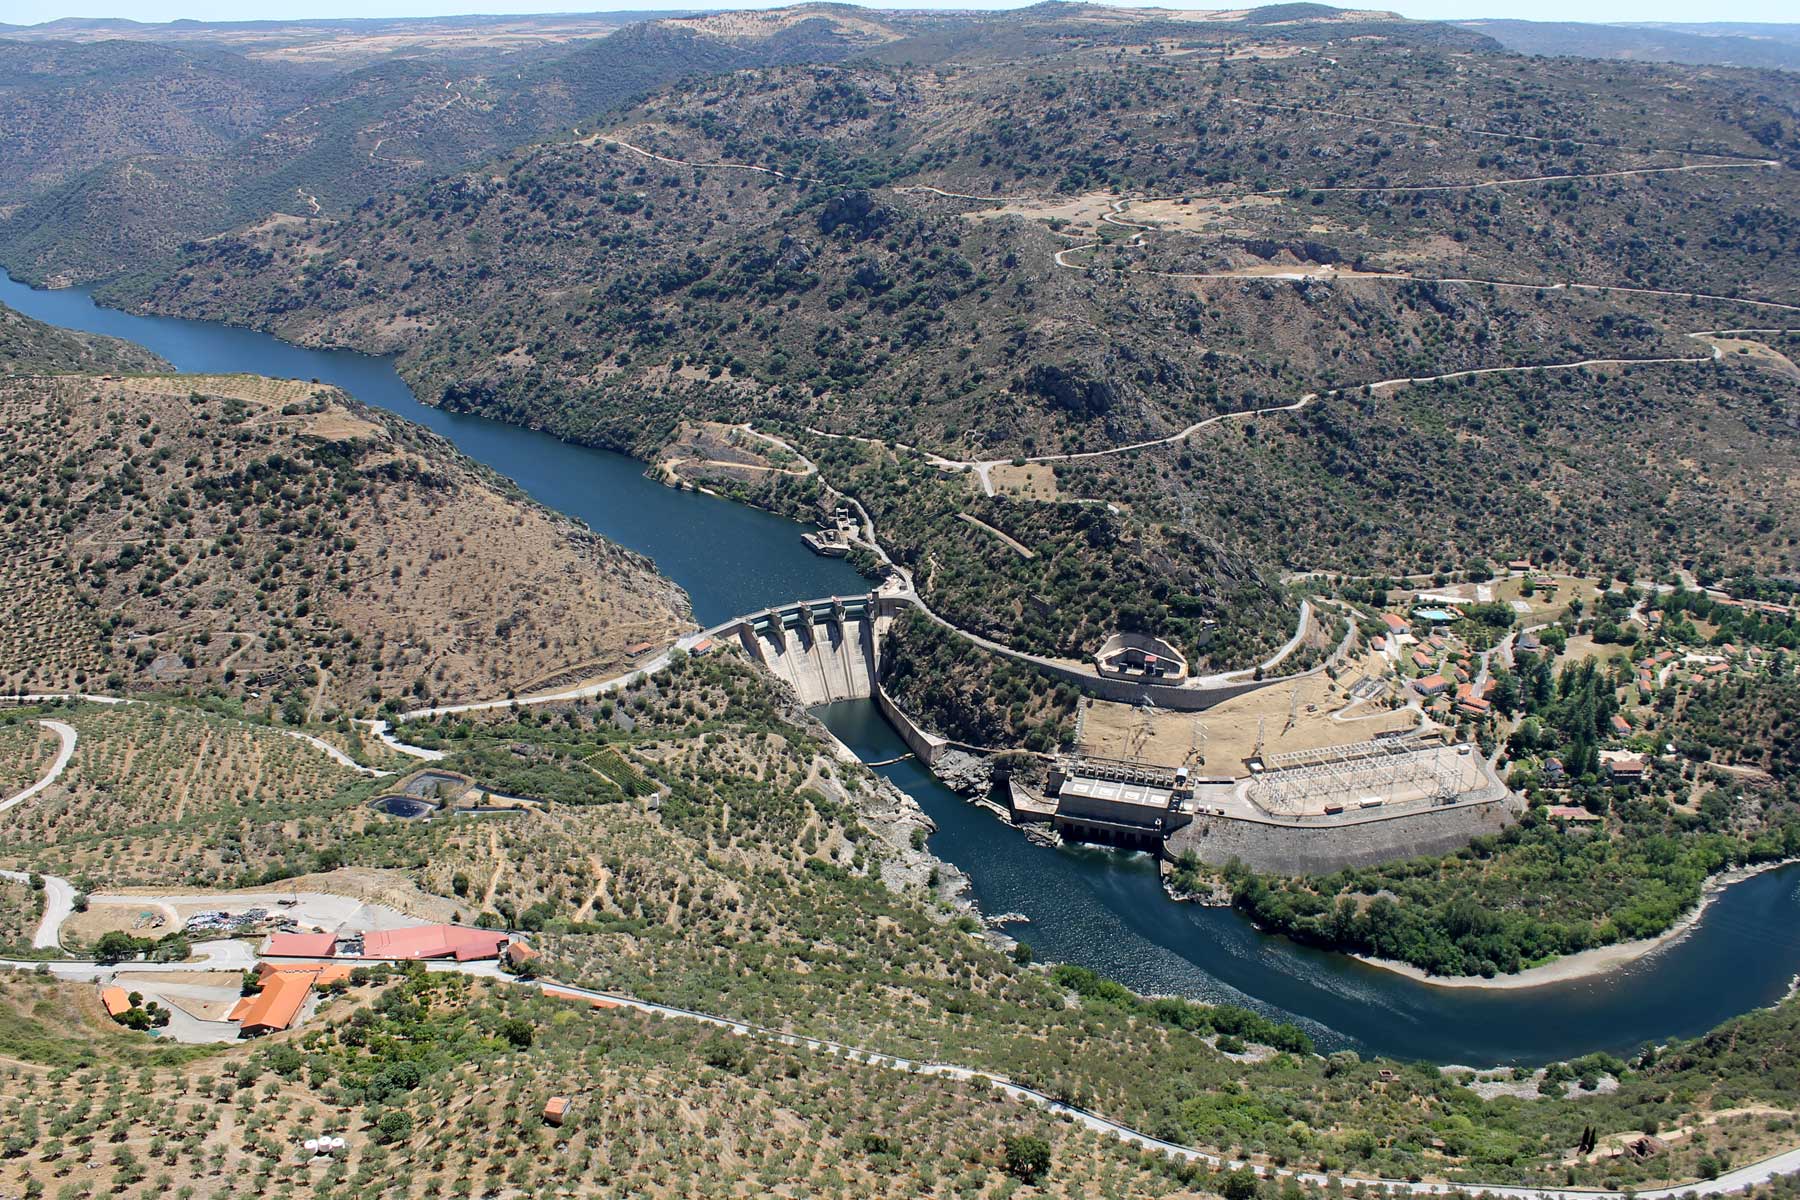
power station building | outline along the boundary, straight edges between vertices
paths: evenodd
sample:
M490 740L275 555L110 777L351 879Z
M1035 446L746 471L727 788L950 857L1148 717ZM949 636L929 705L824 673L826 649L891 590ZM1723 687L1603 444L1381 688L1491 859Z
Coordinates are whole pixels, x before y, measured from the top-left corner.
M1167 768L1129 761L1081 758L1060 761L1051 768L1045 794L1055 802L1054 821L1060 833L1068 839L1148 849L1157 849L1169 834L1193 820L1193 788L1187 767Z

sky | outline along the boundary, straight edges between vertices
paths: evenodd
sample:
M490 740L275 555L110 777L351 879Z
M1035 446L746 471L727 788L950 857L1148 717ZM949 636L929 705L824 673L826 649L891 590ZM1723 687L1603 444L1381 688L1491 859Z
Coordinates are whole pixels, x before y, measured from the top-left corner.
M32 24L64 17L118 17L151 22L183 18L207 21L311 18L437 16L453 14L762 7L773 5L756 3L682 3L678 0L617 0L577 6L555 0L263 0L252 8L239 0L0 0L0 23ZM1792 0L1718 0L1700 7L1691 0L1397 0L1340 0L1341 4L1384 8L1419 19L1455 19L1495 17L1558 21L1800 21L1800 7ZM928 8L1002 8L1015 6L1002 0L895 0L891 7ZM1137 0L1166 7L1218 8L1237 7L1241 0Z

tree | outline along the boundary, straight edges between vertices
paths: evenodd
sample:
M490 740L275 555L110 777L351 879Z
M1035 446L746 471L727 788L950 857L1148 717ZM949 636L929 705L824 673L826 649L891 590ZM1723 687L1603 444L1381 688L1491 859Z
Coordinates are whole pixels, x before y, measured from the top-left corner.
M1225 1176L1220 1189L1220 1194L1227 1200L1255 1200L1258 1188L1258 1180L1254 1171L1247 1166L1233 1171Z
M1032 1135L1015 1135L1005 1140L1006 1173L1026 1183L1034 1183L1049 1171L1051 1164L1051 1148L1043 1138Z
M277 1074L286 1079L293 1079L297 1077L304 1065L304 1058L295 1047L289 1044L282 1044L275 1047L269 1052L268 1061L270 1068Z
M413 1131L414 1123L410 1113L402 1109L386 1109L376 1121L376 1129L381 1141L385 1143L399 1142L409 1138Z
M529 1022L521 1018L514 1017L502 1021L498 1029L499 1035L516 1049L527 1049L532 1045L535 1031Z
M95 944L94 951L96 962L103 964L111 964L137 957L143 947L139 940L122 931L112 930L102 935Z

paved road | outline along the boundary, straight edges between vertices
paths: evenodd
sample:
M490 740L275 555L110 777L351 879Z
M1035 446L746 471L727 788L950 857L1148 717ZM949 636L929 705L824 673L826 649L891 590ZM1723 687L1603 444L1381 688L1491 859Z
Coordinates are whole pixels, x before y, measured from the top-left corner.
M446 757L445 752L402 743L391 735L389 723L385 720L376 719L367 722L371 730L384 745L401 754L427 761L438 761ZM502 703L511 704L511 700L504 702L491 702L479 705L453 706L437 709L420 710L405 714L407 718L456 712L472 711L487 707L499 707Z
M60 741L58 753L47 773L27 788L0 802L0 812L4 812L42 792L59 778L68 766L76 747L78 736L75 728L63 722L50 719L42 719L37 723L56 734Z
M723 628L736 624L740 618L734 618L713 629L683 635L667 649L648 661L619 675L571 689L550 693L433 707L401 713L401 719L407 720L509 708L516 703L523 705L575 701L622 690L637 681L666 669L672 663L675 650L686 650ZM443 752L404 744L392 738L386 721L373 721L370 726L384 744L402 753L434 761L444 757Z
M60 947L60 928L74 910L75 889L68 880L56 876L40 875L43 885L45 908L33 938L33 949L56 949ZM28 885L31 877L30 873L0 870L0 877Z
M31 788L0 803L0 813L35 794L61 774L73 752L77 735L74 729L62 722L45 719L39 723L52 729L63 739L63 749L50 773ZM321 751L340 765L372 777L385 777L394 773L359 764L338 748L313 735L304 732L268 726L275 732L303 742ZM55 693L51 694L27 694L14 697L0 697L21 702L38 702L54 700L77 700L106 705L124 705L141 703L133 699L86 693Z
M383 777L392 776L393 772L372 768L358 763L338 748L313 735L299 731L282 729L278 732L306 743L321 751L338 764L370 777Z
M44 912L33 938L33 947L37 949L54 949L59 947L58 937L61 925L73 911L75 890L67 880L43 874ZM0 812L5 812L39 794L62 776L72 758L78 742L78 732L65 722L43 718L39 724L55 733L60 741L58 753L44 776L28 787L0 803ZM0 876L22 883L29 883L30 874L0 870Z

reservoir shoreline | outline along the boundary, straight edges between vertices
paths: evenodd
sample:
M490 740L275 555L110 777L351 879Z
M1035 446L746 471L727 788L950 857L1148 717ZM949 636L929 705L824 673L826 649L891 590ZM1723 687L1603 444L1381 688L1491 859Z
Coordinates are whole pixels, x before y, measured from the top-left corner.
M1600 1050L1625 1054L1649 1042L1701 1035L1730 1018L1780 1000L1800 967L1800 865L1769 871L1718 892L1696 916L1688 935L1604 974L1514 990L1433 986L1355 959L1259 932L1236 910L1177 903L1165 895L1156 862L1146 855L1077 845L1045 850L946 788L915 760L872 702L850 701L823 715L837 739L917 802L938 826L929 849L970 880L971 897L983 913L1021 913L1028 919L1007 931L1043 959L1079 964L1146 995L1180 995L1205 1003L1237 1004L1304 1028L1322 1050L1344 1049L1433 1062L1536 1065ZM35 292L0 273L0 301L39 321L138 342L187 373L249 373L318 380L441 434L470 457L516 482L533 500L573 516L620 545L647 555L690 595L701 626L804 598L867 591L867 583L844 560L816 557L800 542L801 525L735 502L670 488L647 476L642 462L499 422L425 406L412 396L387 360L351 352L303 350L261 333L207 322L136 316L97 307L83 291Z
M1495 991L1521 990L1608 976L1687 937L1699 924L1709 907L1730 887L1761 874L1800 862L1800 859L1789 858L1727 869L1706 878L1699 901L1664 932L1650 937L1589 948L1509 975L1483 976L1444 976L1431 974L1412 964L1360 954L1350 955L1358 961L1435 988Z

